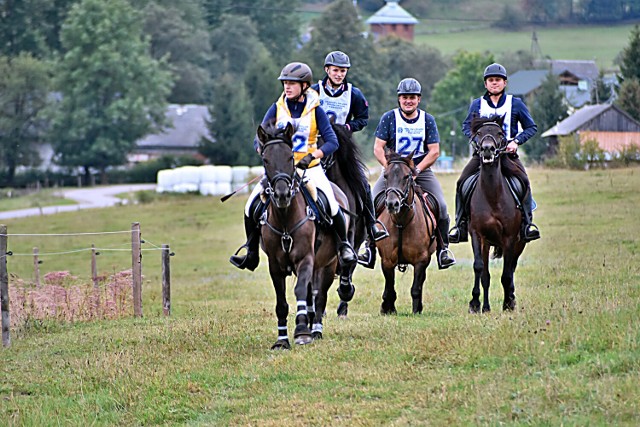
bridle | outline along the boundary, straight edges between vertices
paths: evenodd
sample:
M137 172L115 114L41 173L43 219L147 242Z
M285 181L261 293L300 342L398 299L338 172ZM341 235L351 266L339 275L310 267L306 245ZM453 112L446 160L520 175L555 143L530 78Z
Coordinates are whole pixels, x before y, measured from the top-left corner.
M401 205L401 210L405 207L409 208L413 208L415 201L414 197L415 191L412 191L414 187L415 183L412 173L409 173L405 188L401 192L401 190L395 187L388 187L386 176L384 181L385 187L385 199L392 193L397 195L400 201ZM400 159L395 159L388 162L389 165L395 164L399 164L405 166L410 170L409 165L404 161Z
M475 154L482 158L483 163L492 163L501 155L506 152L507 140L503 135L499 141L495 136L490 133L485 134L482 138L478 139L481 129L486 126L494 126L498 128L502 131L502 126L496 122L485 122L472 136L471 140ZM489 148L483 146L483 142L489 138L493 143ZM486 150L490 150L490 155L489 159L482 155Z
M288 188L289 195L292 199L299 190L299 179L296 179L295 168L292 168L294 172L291 175L284 172L277 172L273 177L269 177L266 173L266 167L265 170L265 174L267 177L267 182L264 191L270 198L273 203L274 189L278 181L284 181ZM285 144L290 145L283 139L279 138L268 141L264 144L261 151L261 155L264 164L264 153L267 147L279 144Z

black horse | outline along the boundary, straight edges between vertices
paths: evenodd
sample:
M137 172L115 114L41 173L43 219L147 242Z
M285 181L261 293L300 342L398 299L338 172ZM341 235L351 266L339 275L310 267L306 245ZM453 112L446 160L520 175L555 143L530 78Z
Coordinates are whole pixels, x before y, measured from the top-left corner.
M516 305L514 275L519 258L525 248L525 243L520 234L522 215L517 206L514 190L508 184L502 171L501 162L507 161L505 148L508 143L503 130L504 116L492 116L488 118L477 117L471 122L472 136L471 141L476 153L482 161L478 180L470 201L470 222L469 227L474 255L474 270L475 278L469 310L472 314L480 311L480 283L484 289L482 312L490 312L489 293L490 282L489 261L490 248L494 246L494 258L503 257L503 267L501 279L504 292L503 310L514 310Z
M351 219L348 230L348 238L349 242L357 253L367 237L367 229L366 220L363 212L365 208L362 198L369 191L365 172L366 166L362 160L361 152L352 137L352 133L345 125L338 125L331 122L339 142L339 149L324 164L328 178L342 190L346 196L350 207L349 215ZM336 313L342 317L346 317L348 313L348 302L352 299L355 292L355 287L352 282L352 276L357 264L340 268L340 284L338 288L338 294L341 300Z
M287 322L289 307L286 300L286 277L293 273L298 277L294 289L297 307L294 342L300 345L307 344L316 338L322 338L322 317L326 307L328 291L334 279L338 263L334 233L330 229L316 225L314 212L308 207L302 192L302 179L296 171L292 148L292 137L296 130L289 124L285 129L279 129L272 123L258 127L257 134L267 182L265 192L269 199L267 210L261 222L261 245L268 258L269 270L276 294L276 312L278 320L278 339L271 349L289 349ZM334 186L334 192L339 204L344 208L348 206L346 198L340 189Z

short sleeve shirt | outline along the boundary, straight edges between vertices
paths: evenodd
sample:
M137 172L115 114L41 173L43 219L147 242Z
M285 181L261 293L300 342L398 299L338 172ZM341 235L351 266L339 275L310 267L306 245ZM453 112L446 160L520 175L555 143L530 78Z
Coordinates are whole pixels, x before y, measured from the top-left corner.
M420 161L428 150L428 144L440 143L439 135L435 119L431 114L427 113L423 110L418 110L420 114L416 118L408 120L395 112L399 109L395 109L385 112L380 120L375 132L375 136L385 141L388 148L396 152L397 141L396 126L396 115L409 124L413 124L420 120L425 120L425 137L423 143L423 153L416 153L414 156L414 161Z

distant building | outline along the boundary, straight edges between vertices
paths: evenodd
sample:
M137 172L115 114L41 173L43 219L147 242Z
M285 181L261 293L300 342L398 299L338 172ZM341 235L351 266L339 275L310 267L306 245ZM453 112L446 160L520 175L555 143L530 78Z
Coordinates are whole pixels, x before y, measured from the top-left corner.
M596 140L600 148L610 154L619 152L630 145L640 146L640 123L623 110L612 104L600 104L586 106L578 110L570 116L542 134L542 138L548 138L550 148L552 153L557 149L559 137L577 135L582 144L589 140Z
M376 39L391 35L395 35L409 41L413 41L414 37L414 26L420 22L398 4L398 0L386 0L386 4L365 22L370 26L370 30Z
M199 158L198 147L202 137L208 135L207 121L210 117L207 106L190 104L184 105L170 104L166 112L166 117L171 125L161 133L148 135L137 141L134 150L129 156L129 162L134 163L148 161L166 155L185 155Z

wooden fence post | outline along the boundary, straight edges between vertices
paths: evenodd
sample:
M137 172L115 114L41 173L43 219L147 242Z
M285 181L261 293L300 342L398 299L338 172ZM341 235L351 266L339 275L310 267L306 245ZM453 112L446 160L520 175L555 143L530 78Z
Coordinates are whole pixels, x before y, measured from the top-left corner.
M38 247L33 247L34 267L35 285L38 289L40 286L40 276L39 263L40 265L39 256L39 251Z
M163 308L163 312L165 316L170 316L171 310L170 284L171 280L170 273L170 258L172 254L170 251L170 248L168 244L162 244L162 288Z
M1 318L2 340L3 347L9 347L11 343L10 338L10 323L9 298L7 264L7 226L1 223L0 228L0 306Z
M97 264L97 257L98 253L95 248L95 244L91 244L91 275L93 283L94 289L94 300L93 304L94 304L95 315L98 316L100 307L100 292L97 274L98 273Z
M141 246L141 239L140 226L139 222L134 222L131 229L132 247L132 276L134 317L142 317L142 300L141 291L142 271L142 267L141 263L142 259Z

